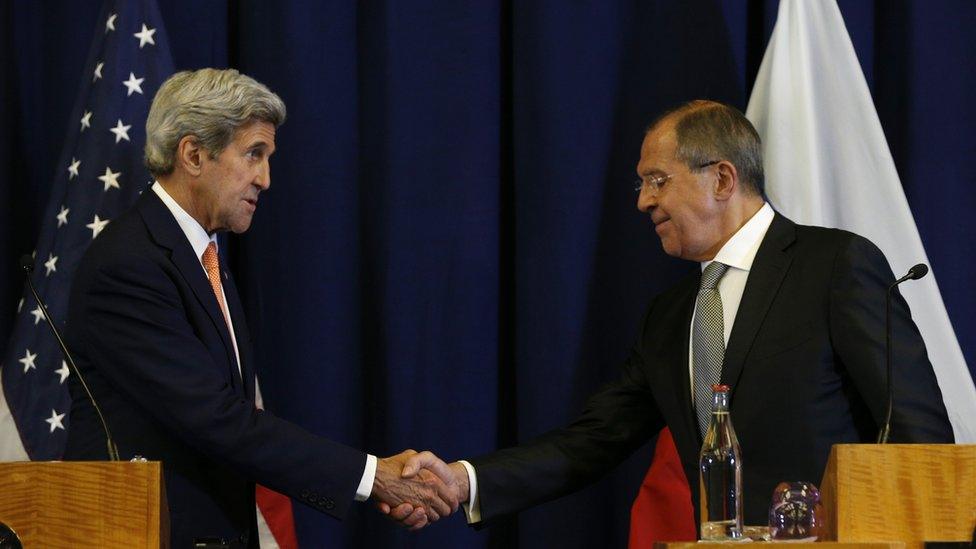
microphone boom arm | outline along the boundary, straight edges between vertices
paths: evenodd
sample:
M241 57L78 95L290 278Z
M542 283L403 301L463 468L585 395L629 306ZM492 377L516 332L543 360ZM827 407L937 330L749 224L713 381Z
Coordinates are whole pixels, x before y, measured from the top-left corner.
M31 292L49 325L71 369L75 374L93 406L105 432L109 461L120 461L119 454L101 410L83 377L75 364L48 311L31 280L31 273L33 269L31 262L22 260L22 267L25 272L25 277Z

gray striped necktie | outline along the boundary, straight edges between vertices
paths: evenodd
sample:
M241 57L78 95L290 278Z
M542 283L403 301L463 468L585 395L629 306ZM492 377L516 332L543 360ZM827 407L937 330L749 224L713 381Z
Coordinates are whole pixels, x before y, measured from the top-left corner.
M712 261L704 270L696 303L696 310L693 322L693 353L694 391L696 410L700 433L704 437L710 421L712 401L712 384L719 384L725 349L724 334L723 307L720 294L716 286L729 267L724 264Z

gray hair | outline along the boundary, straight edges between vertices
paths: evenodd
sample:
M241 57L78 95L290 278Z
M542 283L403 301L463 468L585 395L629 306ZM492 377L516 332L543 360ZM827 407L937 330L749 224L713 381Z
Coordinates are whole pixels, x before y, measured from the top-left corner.
M265 121L277 127L285 122L286 108L280 97L255 80L232 69L222 70L207 68L194 71L183 71L174 74L163 83L154 97L146 122L145 163L151 174L156 178L173 172L177 146L184 136L193 135L212 158L216 158L231 142L237 129L253 121Z
M655 128L663 121L673 119L676 143L676 157L696 173L701 165L718 160L727 160L735 166L745 189L761 196L765 196L761 140L755 128L738 109L722 103L704 100L694 100L664 114L650 126L649 131Z

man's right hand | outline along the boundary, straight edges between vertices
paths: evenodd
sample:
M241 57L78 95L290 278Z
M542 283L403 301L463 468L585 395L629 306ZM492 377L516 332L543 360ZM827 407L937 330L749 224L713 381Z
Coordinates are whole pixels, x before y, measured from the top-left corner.
M378 460L372 495L378 502L379 509L412 530L417 530L456 511L460 502L458 488L454 483L448 484L443 478L451 479L453 473L447 465L433 454L429 452L418 453L412 450L407 450L399 454ZM465 473L465 485L467 480Z
M466 468L459 462L454 462L448 465L430 451L418 453L414 453L407 458L401 473L402 478L411 478L422 476L426 473L432 473L438 477L451 492L451 497L456 499L459 504L469 501L470 491L468 474ZM417 515L420 509L408 502L405 502L395 506L381 501L378 505L379 510L393 519L414 530L424 527L426 523L417 526L419 521Z

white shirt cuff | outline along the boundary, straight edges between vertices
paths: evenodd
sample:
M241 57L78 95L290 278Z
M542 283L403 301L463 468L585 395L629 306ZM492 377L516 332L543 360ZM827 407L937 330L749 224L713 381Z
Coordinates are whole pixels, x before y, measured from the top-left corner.
M478 499L477 480L475 470L471 464L464 460L458 460L465 468L467 472L469 483L469 495L468 502L462 505L465 512L468 524L481 523L480 503Z
M371 454L367 454L367 458L363 475L359 484L355 497L355 501L362 502L368 500L371 494L375 478L377 466L377 457Z

